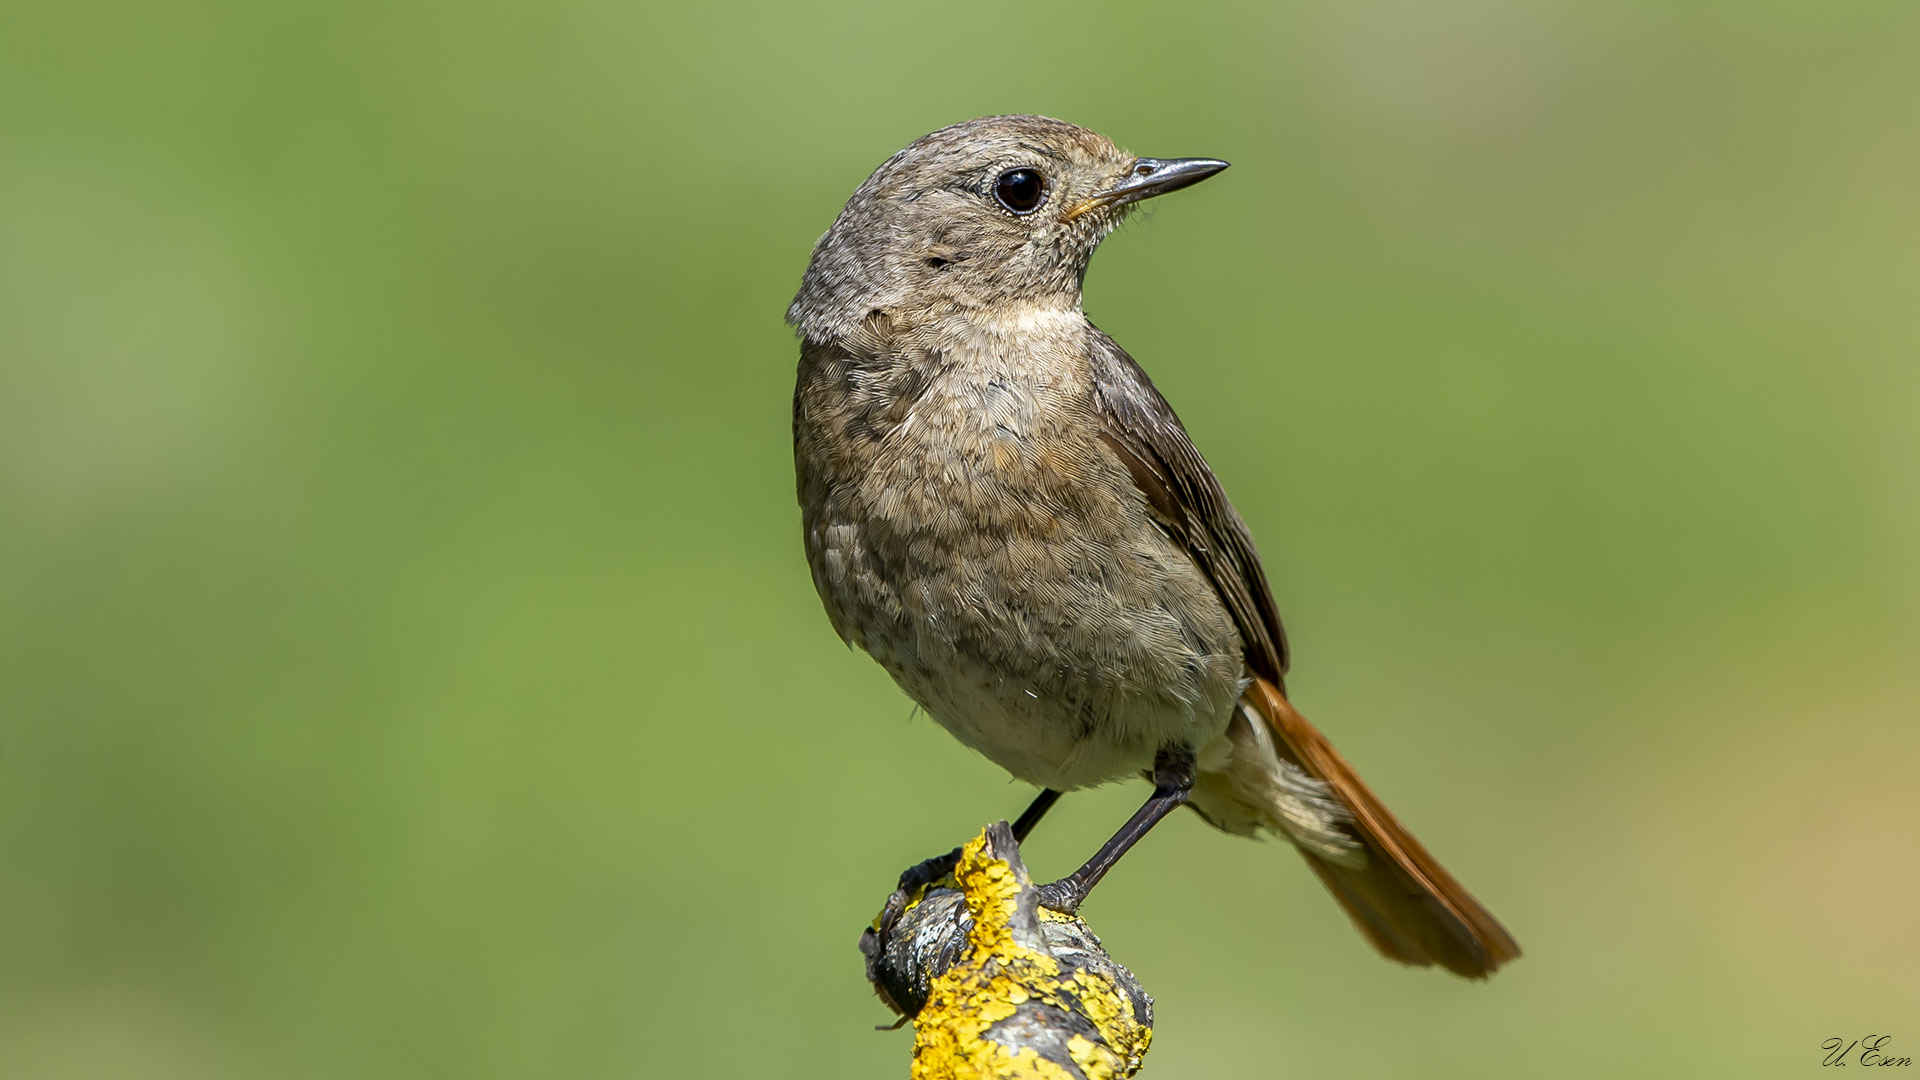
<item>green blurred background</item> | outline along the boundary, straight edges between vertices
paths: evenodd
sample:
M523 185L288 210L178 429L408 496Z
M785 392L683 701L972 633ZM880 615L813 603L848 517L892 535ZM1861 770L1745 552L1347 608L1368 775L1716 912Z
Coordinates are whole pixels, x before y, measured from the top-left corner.
M863 985L853 941L899 869L1022 807L1030 792L954 743L827 628L800 556L788 437L795 345L780 319L815 239L874 165L923 131L983 113L1032 110L1095 127L1143 155L1221 155L1234 171L1135 220L1095 260L1086 304L1174 401L1257 533L1296 646L1296 696L1410 824L1514 930L1528 956L1485 986L1375 960L1292 854L1174 819L1109 878L1086 912L1161 1003L1150 1076L1806 1075L1826 1037L1892 1033L1896 1051L1920 1053L1920 14L1912 3L1434 3L833 5L8 3L0 11L0 1077L899 1077L910 1044ZM1129 784L1070 798L1028 849L1037 874L1070 870L1144 794Z

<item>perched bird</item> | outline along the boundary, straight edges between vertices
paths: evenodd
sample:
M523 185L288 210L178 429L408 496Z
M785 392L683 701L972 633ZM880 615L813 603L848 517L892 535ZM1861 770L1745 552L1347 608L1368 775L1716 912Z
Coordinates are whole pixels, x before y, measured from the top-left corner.
M1045 905L1070 913L1126 849L1183 803L1230 834L1274 833L1292 842L1369 942L1391 959L1482 978L1520 953L1503 927L1405 830L1286 696L1287 643L1252 537L1175 414L1136 362L1082 313L1082 282L1095 248L1139 201L1191 185L1228 167L1223 160L1137 158L1097 133L1047 117L999 115L943 128L898 151L860 185L816 247L788 317L802 341L793 422L806 560L835 631L870 654L938 724L1042 793L1014 826L1022 839L1061 793L1144 772L1156 787L1142 809L1076 873L1042 888ZM915 889L951 869L951 854L909 869L883 915L873 953Z

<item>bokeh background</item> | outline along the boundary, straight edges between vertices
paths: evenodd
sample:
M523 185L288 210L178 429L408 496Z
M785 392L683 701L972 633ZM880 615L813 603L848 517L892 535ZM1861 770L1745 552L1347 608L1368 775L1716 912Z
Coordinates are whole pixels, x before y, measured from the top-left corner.
M815 239L875 164L923 131L983 113L1032 110L1091 125L1144 155L1221 155L1234 170L1135 219L1095 260L1086 304L1176 403L1258 535L1296 646L1296 698L1527 948L1527 958L1484 986L1376 961L1291 853L1173 819L1107 880L1086 911L1161 1003L1150 1076L1801 1076L1818 1068L1822 1039L1882 1033L1920 1053L1920 10L1909 3L1352 2L1101 4L222 3L11 0L0 9L0 1075L12 1078L898 1077L910 1044L863 985L853 942L900 868L1018 810L1031 793L954 743L827 628L800 557L787 425L795 346L781 318ZM1070 798L1028 848L1038 874L1064 874L1143 794L1124 785Z

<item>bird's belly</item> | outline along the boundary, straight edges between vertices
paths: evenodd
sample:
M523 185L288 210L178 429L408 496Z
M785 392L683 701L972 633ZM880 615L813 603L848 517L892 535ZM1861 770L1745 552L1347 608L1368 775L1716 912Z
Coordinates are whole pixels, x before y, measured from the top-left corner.
M898 437L856 479L828 485L807 515L809 553L823 600L843 635L869 652L934 719L964 742L1025 781L1058 789L1085 787L1146 769L1162 746L1201 747L1223 732L1245 677L1241 638L1211 584L1188 556L1156 526L1125 468L1087 433L1089 422L1051 424L1045 410L1031 410L1013 430L983 422L993 411L975 409L965 415L918 416L930 438Z
M1007 667L951 652L931 662L924 649L896 650L890 641L873 640L868 647L912 699L959 740L1019 778L1040 787L1069 791L1140 773L1151 767L1157 750L1168 746L1203 747L1224 731L1231 706L1240 688L1237 674L1195 672L1157 690L1127 692L1107 681L1096 668L1087 679L1010 678Z

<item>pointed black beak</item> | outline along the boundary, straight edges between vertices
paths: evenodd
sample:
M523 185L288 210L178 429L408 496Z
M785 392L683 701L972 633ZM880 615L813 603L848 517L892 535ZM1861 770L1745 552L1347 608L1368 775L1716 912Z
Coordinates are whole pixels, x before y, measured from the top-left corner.
M1065 219L1069 221L1096 207L1126 205L1193 185L1229 167L1229 163L1222 160L1203 158L1169 159L1138 158L1128 173L1114 187L1081 203L1070 210Z

